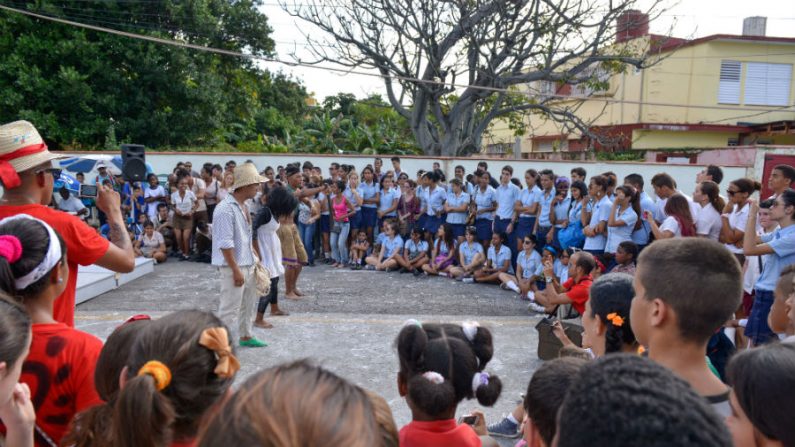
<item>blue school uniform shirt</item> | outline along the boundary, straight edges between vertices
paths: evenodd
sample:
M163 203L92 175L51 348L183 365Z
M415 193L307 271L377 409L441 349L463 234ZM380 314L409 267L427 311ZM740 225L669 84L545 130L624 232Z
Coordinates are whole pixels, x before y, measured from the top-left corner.
M478 210L491 208L496 200L496 191L491 186L487 186L485 191L482 191L480 187L476 188L474 196L474 200ZM484 218L490 220L494 220L494 212L490 212L488 213L478 214L475 218Z
M569 226L575 222L581 222L582 212L582 202L578 201L572 205L571 202L571 198L569 197L570 210L568 210L568 218Z
M565 283L568 279L569 275L568 274L568 265L563 265L559 259L556 259L553 266L553 270L556 277L557 276L560 284ZM543 267L542 270L543 273Z
M464 192L457 196L452 191L448 193L446 198L448 206L455 208L459 207L470 202L470 195ZM452 224L465 224L468 212L448 212L446 222Z
M632 241L641 246L647 245L649 242L651 230L650 224L641 216L638 217L643 220L641 227L632 233ZM656 210L656 206L652 199L644 192L641 192L640 201L641 212L644 213L648 211L654 215Z
M450 248L447 245L445 241L441 240L441 241L437 238L434 242L434 246L436 247L438 242L438 249L437 256L441 255L448 256L450 252ZM454 239L453 248L454 250L457 243Z
M428 206L426 212L427 215L435 217L437 212L443 212L444 203L447 197L446 191L442 187L438 186L432 190L428 189Z
M520 202L522 207L529 207L536 203L540 202L542 191L537 185L532 188L526 188L521 191L519 197ZM522 213L518 216L523 217L533 217L533 215L526 213Z
M384 211L392 207L394 200L399 200L400 196L399 192L393 189L388 189L386 190L382 190L379 199L379 211ZM396 209L386 214L385 213L385 217L393 217L397 216Z
M420 203L420 209L422 213L425 213L427 209L428 195L428 188L422 186L418 186L415 195L419 199Z
M407 254L412 257L422 252L428 252L428 242L424 240L420 240L417 244L411 238L404 243L404 249L408 252Z
M795 225L791 225L785 228L776 230L772 233L760 236L762 242L767 244L774 250L774 254L768 255L760 276L754 289L771 292L775 290L776 284L783 268L795 263Z
M618 227L607 227L608 234L605 249L605 253L616 253L619 243L626 241L630 241L636 223L638 218L637 214L630 205L627 209L622 212L617 208L615 212L616 214L615 219L618 220L624 221L626 225Z
M513 273L513 268L510 263L511 255L511 251L507 246L503 244L500 248L499 252L496 251L493 245L489 247L487 257L488 260L491 261L493 267L498 269L501 268L506 260L509 261L508 273Z
M474 257L477 253L483 254L484 252L482 245L478 242L474 242L471 244L465 241L459 247L459 251L463 256L464 264L471 264Z
M592 204L591 217L589 224L590 228L595 228L601 221L608 222L610 211L613 203L605 196L599 202ZM603 233L593 237L586 237L584 248L586 250L604 250L606 243L606 235Z
M519 270L523 279L527 279L531 278L535 275L541 275L543 272L543 268L542 259L536 250L532 250L529 257L523 249L517 256L516 262L517 270Z
M563 221L567 220L571 203L571 197L567 196L564 200L554 205L553 209L556 219L555 228L563 228Z
M361 207L355 199L353 192L353 190L349 187L343 192L343 196L348 199L349 202L354 206L354 210L356 211L360 211ZM359 185L356 189L361 197L362 193Z
M395 235L391 240L386 236L384 237L383 242L383 246L385 247L384 258L388 258L403 248L403 241L401 236Z
M547 228L552 226L552 222L551 224L550 214L552 210L552 202L555 197L556 193L555 188L551 188L547 196L547 193L542 191L540 198L539 204L540 204L538 216L538 223L539 227Z
M497 205L496 216L502 219L512 219L514 210L515 203L519 198L520 192L519 188L511 182L506 185L501 184L495 189Z
M369 200L374 198L379 191L379 185L375 182L369 185L363 182L359 186L360 194L363 200ZM378 205L370 203L371 204L364 204L363 207L370 208L376 208Z

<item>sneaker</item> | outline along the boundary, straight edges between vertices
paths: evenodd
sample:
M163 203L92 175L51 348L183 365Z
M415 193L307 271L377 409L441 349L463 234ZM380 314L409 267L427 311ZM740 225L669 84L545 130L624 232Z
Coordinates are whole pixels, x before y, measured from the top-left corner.
M505 290L505 291L509 290L508 287L506 283L501 283L500 285L500 289Z
M404 267L405 268L401 268L399 272L400 273L402 274L409 273L409 270L408 269Z
M474 278L470 277L466 277L462 279L463 284L464 283L474 283Z
M546 309L542 306L534 302L530 302L527 307L529 311L531 311L539 313L546 313Z
M527 294L523 295L520 296L521 299L533 302L535 301L535 295L533 291L528 291Z
M413 272L413 274L415 277L420 276L423 272L418 269L415 268Z
M439 272L438 275L440 277L448 277L448 274L445 272Z
M242 347L250 347L254 348L265 347L269 346L265 342L261 341L256 338L253 337L247 340L241 340L238 344Z
M513 423L506 417L498 422L490 424L487 428L488 434L493 436L507 438L517 438L521 435L518 431L518 424Z
M364 269L369 271L373 271L375 270L375 266L371 265L368 265L364 267Z

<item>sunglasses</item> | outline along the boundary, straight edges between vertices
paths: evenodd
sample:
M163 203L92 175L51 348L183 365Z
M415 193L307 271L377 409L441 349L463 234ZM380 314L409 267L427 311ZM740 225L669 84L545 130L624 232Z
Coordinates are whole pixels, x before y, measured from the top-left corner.
M530 240L524 240L523 243L526 244L530 244L533 242Z
M740 192L738 191L726 190L728 191L726 191L729 196L732 196Z
M36 171L37 174L46 172L50 173L53 177L53 178L57 178L61 177L62 169L58 168L45 168L47 169L43 169Z

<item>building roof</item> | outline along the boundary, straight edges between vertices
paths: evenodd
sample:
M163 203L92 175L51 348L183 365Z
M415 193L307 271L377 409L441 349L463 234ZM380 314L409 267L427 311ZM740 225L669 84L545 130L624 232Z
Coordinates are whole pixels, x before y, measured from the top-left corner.
M682 48L701 44L712 41L742 41L764 43L774 43L795 45L795 38L789 37L750 36L743 35L719 34L712 35L690 40L678 38L655 35L650 35L653 41L659 41L661 45L653 50L659 52L675 51Z

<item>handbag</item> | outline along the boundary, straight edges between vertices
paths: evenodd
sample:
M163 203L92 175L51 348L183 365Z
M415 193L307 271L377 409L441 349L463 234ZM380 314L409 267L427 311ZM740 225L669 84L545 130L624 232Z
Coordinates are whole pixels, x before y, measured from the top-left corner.
M540 360L551 360L559 357L559 352L563 345L562 343L553 332L553 324L557 319L545 316L535 327L538 333L538 342L537 355ZM561 319L561 323L568 338L576 345L581 348L583 327L579 324ZM554 313L553 314L557 312L557 307Z
M558 240L562 249L567 249L571 247L578 248L582 248L585 241L585 236L583 232L583 227L581 222L574 222L569 224L566 228L560 229L558 232Z
M271 282L270 273L266 267L262 264L256 251L253 251L253 255L255 263L254 266L254 280L255 278L257 292L260 297L267 295L270 293Z

